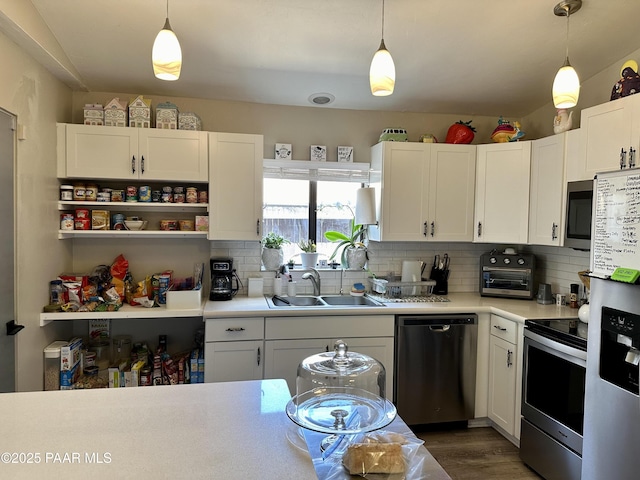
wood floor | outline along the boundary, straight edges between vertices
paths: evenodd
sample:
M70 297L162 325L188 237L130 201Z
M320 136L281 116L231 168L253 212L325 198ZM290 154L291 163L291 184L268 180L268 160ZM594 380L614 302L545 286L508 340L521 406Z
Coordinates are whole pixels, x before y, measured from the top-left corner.
M524 464L519 457L519 449L492 428L488 427L463 428L432 430L418 430L414 433L425 442L425 446L453 480L516 480L527 479L538 480L542 478Z

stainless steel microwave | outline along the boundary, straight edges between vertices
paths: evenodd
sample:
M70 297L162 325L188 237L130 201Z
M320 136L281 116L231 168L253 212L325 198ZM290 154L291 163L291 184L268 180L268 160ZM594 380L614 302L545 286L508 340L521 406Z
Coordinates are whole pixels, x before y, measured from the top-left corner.
M590 250L591 240L591 227L593 204L593 180L581 181L568 182L567 187L566 216L564 239L564 246L580 250Z

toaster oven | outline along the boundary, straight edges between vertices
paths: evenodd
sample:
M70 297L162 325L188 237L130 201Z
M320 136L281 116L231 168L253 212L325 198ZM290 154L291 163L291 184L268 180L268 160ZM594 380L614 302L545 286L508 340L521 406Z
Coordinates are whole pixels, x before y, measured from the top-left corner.
M480 261L480 284L479 289L481 296L485 296L526 299L532 299L534 295L535 256L531 254L514 253L510 254L492 251L482 255Z

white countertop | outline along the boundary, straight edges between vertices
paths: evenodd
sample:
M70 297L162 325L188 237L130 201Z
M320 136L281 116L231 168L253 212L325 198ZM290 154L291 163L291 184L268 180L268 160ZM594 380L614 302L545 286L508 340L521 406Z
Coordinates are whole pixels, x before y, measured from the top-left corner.
M526 319L561 318L578 318L578 310L567 306L545 305L538 304L535 300L508 299L489 297L483 297L476 293L453 293L448 295L449 302L386 303L384 307L322 307L318 308L304 307L269 308L264 297L254 297L238 296L228 301L206 301L203 311L204 318L221 318L249 316L298 316L306 314L321 315L332 315L413 314L466 313L494 313L522 323Z
M284 379L255 381L111 389L10 393L0 394L0 478L23 479L46 478L83 479L143 478L164 479L314 479L316 475L308 453L293 445L287 438L287 431L294 425L284 413L290 394ZM431 455L425 452L429 459L429 478L449 478Z

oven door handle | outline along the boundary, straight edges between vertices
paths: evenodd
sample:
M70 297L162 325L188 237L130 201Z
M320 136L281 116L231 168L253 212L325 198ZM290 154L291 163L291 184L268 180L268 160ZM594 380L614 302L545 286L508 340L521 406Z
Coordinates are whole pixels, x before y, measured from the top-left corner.
M558 341L552 340L529 330L525 328L524 337L525 345L528 339L538 344L536 346L549 353L558 356L559 352L561 357L562 357L573 363L580 364L586 367L587 352L564 344Z

